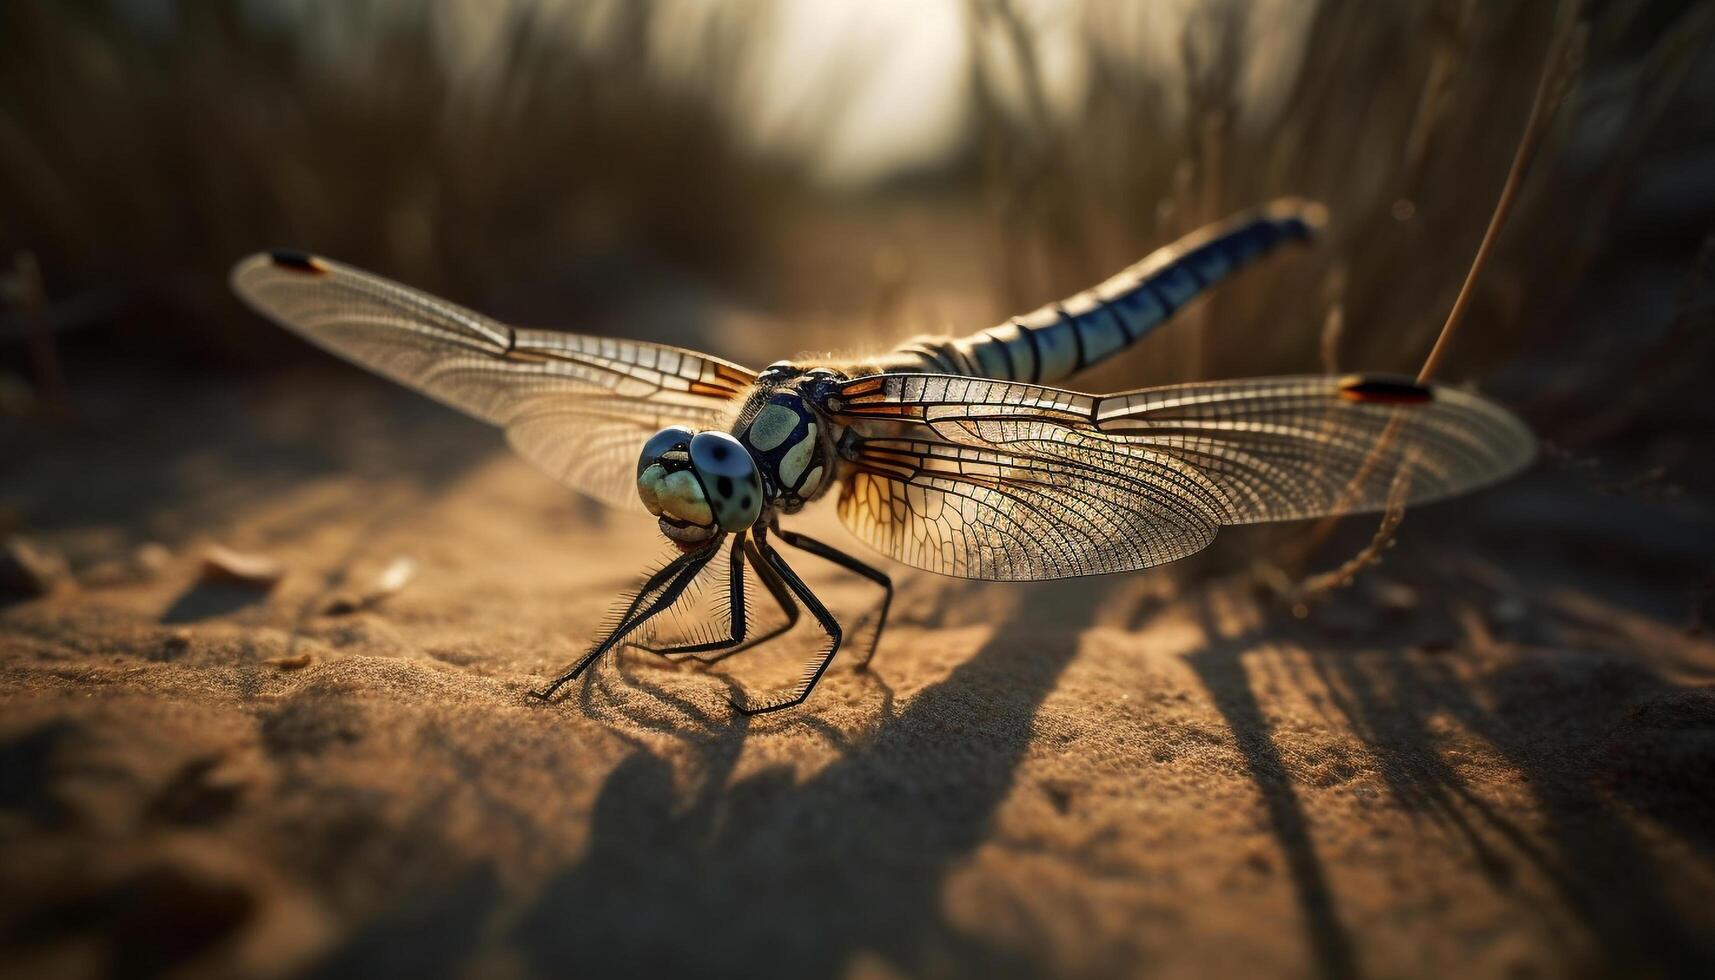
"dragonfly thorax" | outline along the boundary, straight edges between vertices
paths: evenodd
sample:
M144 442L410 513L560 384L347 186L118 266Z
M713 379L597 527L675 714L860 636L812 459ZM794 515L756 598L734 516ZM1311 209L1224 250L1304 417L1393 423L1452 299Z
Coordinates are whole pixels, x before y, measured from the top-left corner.
M777 390L741 418L737 435L759 469L771 499L778 500L784 510L790 514L816 495L828 479L828 462L825 438L816 414L801 394L792 390Z
M687 426L672 426L659 431L646 442L638 462L637 481L639 495L646 508L658 518L662 533L682 547L691 548L715 538L723 531L743 531L755 523L764 506L763 488L756 464L740 441L722 431L695 433Z

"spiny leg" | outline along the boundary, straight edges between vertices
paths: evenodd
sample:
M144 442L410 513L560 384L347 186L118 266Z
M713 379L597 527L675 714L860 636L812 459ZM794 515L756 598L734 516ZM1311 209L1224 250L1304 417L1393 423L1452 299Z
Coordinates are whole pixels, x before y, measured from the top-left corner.
M688 656L705 664L712 664L771 640L791 630L796 624L800 616L799 606L780 579L768 566L758 550L756 542L763 540L766 532L761 526L756 531L756 541L743 540L744 553L749 563L786 617L783 623L763 634L746 640L743 631L735 629L731 638L679 648L657 648L644 645L640 648L675 660ZM731 587L736 590L741 588L742 575L734 574ZM740 600L733 603L735 614L743 607Z
M791 630L798 622L800 615L800 607L786 586L768 566L753 542L746 542L746 552L749 562L786 617L784 622L769 631L728 648L708 655L699 655L694 658L705 664L715 663L769 641Z
M747 535L741 532L735 537L729 556L729 636L723 639L661 647L639 643L641 649L669 658L722 650L740 643L744 640L748 627L744 583L744 563Z
M859 661L853 666L855 670L865 670L873 658L886 623L894 591L890 576L852 556L824 543L797 532L776 528L777 533L786 543L869 579L885 590L873 639Z
M627 621L651 595L696 558L705 556L702 551L685 553L669 562L652 574L633 596L625 609L613 622L615 630ZM712 548L708 556L712 558Z
M620 621L606 637L572 667L541 689L529 692L531 696L543 700L551 698L560 687L574 679L627 635L674 603L718 550L718 545L713 543L699 551L687 553L675 559L651 577L628 606ZM637 610L657 589L659 593L644 610Z
M759 538L758 546L767 563L817 620L829 637L830 643L828 650L820 659L812 662L799 689L791 696L756 707L750 707L733 702L734 708L743 714L753 715L775 711L796 706L804 702L825 672L840 648L843 634L839 623L779 554L776 550Z

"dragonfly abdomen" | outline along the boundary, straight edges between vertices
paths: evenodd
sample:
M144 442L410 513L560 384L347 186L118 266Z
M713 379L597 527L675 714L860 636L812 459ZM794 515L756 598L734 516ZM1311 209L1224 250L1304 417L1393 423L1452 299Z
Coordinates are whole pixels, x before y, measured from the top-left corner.
M965 338L920 338L909 341L884 359L880 366L890 372L933 372L1048 384L1058 382L1133 345L1216 283L1287 241L1309 241L1323 220L1320 204L1288 198L1204 228L1151 254L1096 287Z

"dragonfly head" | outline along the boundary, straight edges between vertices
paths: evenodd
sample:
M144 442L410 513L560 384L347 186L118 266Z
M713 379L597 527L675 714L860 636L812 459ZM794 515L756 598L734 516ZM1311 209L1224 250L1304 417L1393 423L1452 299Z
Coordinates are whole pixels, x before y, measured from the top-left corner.
M738 440L723 431L695 432L684 426L670 426L648 439L639 458L637 480L639 496L648 510L658 517L662 532L682 548L693 548L725 531L742 531L752 526L761 514L764 502L761 482L754 460Z

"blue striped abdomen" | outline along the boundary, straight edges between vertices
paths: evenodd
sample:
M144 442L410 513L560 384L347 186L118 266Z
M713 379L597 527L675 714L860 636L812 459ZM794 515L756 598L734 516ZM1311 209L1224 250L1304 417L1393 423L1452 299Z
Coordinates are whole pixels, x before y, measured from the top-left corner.
M963 339L921 338L908 342L880 361L881 369L894 372L924 371L1053 384L1129 347L1217 282L1286 241L1309 241L1322 219L1321 205L1290 198L1202 229L1154 253L1091 289Z

